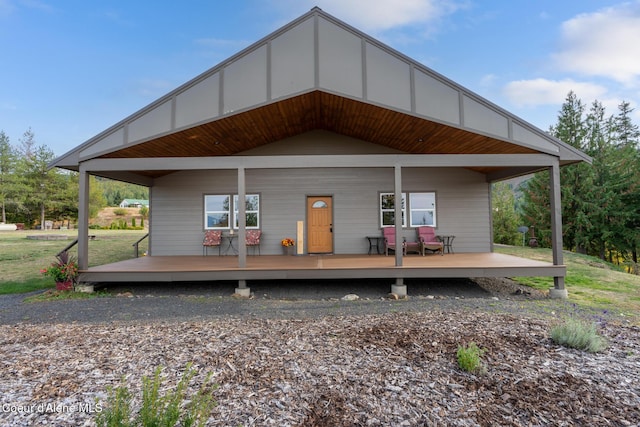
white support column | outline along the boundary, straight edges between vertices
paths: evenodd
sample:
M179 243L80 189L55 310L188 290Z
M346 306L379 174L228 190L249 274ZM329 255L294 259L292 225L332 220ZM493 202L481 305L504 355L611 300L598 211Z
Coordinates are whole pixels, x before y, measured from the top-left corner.
M87 270L89 262L88 257L88 230L89 208L90 176L83 166L84 165L80 164L79 173L79 190L78 213L78 266L80 270Z
M247 257L246 238L246 184L245 167L238 167L238 207L237 205L238 214L238 268L246 268ZM240 296L246 297L250 297L250 288L247 287L246 280L239 280L235 293Z
M550 184L550 199L551 215L552 241L553 265L563 265L563 252L562 221L561 196L559 163L556 161L553 166L549 168ZM554 288L550 288L550 298L563 299L569 297L565 286L564 277L554 277Z

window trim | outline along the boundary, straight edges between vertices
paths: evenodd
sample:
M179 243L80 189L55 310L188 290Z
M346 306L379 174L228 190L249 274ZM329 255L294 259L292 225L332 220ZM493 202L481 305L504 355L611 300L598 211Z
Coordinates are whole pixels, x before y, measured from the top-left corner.
M203 205L204 217L203 216L204 224L204 230L226 230L230 229L231 219L231 212L232 195L228 194L205 194L203 197L204 207ZM229 200L229 210L225 211L207 210L207 197L227 197ZM208 226L208 214L212 213L226 213L227 215L228 226L224 227L212 227Z
M427 227L437 228L437 208L436 191L420 191L418 192L412 192L408 193L409 195L409 220L410 228ZM411 205L411 195L417 195L420 194L433 194L434 207L431 209L413 208ZM414 211L419 212L433 212L433 224L428 225L422 224L414 224L413 217Z
M437 226L437 209L438 205L437 200L437 191L413 191L411 192L401 192L404 204L402 211L403 219L402 228L416 228L426 226L436 228ZM413 210L411 204L411 194L433 194L434 202L434 209L417 209L417 211L422 212L433 211L433 225L426 225L420 224L414 225L413 220ZM383 196L394 195L394 192L379 192L378 202L379 224L381 228L392 227L396 225L392 224L384 225L384 212L395 212L395 209L382 209L382 200Z
M249 197L257 197L258 201L257 202L257 210L245 210L245 216L251 213L255 213L257 217L256 226L246 226L246 229L260 229L260 194L256 193L257 194L245 194L245 199ZM238 205L235 200L239 198L239 194L233 194L233 223L234 229L239 229L240 228L236 225L238 221Z
M394 195L394 192L380 192L378 200L379 222L381 228L391 227L395 226L394 224L384 225L384 212L393 212L395 216L395 199L394 202L394 209L383 209L382 204L382 200L383 196ZM406 229L407 213L406 214L407 207L407 201L406 192L402 192L402 200L404 201L402 209L402 227Z
M203 212L204 230L229 230L233 229L236 230L239 228L236 224L238 220L238 208L237 204L238 194L226 194L212 193L203 195ZM205 209L207 205L206 200L207 197L227 197L229 200L229 211L209 211ZM225 227L208 227L207 215L211 213L219 213L228 215L228 225ZM261 205L261 198L259 193L252 193L250 194L245 194L245 198L254 196L258 198L257 210L246 210L244 214L257 213L257 226L247 226L246 229L259 229L261 221L260 215Z

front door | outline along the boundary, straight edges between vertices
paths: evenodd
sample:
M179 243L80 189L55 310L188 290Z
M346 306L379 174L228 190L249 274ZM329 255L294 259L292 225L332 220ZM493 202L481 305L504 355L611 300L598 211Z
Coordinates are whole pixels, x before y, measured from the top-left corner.
M311 196L307 198L307 243L308 253L333 253L333 230L332 207L332 196Z

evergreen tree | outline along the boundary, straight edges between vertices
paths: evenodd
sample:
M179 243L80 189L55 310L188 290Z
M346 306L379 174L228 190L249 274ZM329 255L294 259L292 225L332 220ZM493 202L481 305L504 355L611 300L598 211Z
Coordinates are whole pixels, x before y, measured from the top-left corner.
M622 210L620 215L622 224L618 223L614 235L618 247L624 256L631 259L634 264L638 264L638 248L640 244L640 155L638 148L640 141L640 128L633 123L630 116L633 111L628 102L622 102L618 107L618 112L613 121L613 137L617 149L620 153L619 162L616 166L621 180L626 181L626 185L622 192L621 201Z
M591 190L593 178L591 166L583 162L563 167L560 174L561 178L562 213L563 223L563 244L565 248L581 253L586 253L591 229L589 218L588 194ZM557 124L551 130L552 135L566 143L578 149L585 150L585 142L588 132L584 119L585 106L577 97L574 92L570 92L561 109Z
M529 227L531 235L535 235L540 246L545 247L551 247L551 241L550 194L549 174L548 171L542 171L535 174L529 179L520 185L523 200L522 211L523 209L522 219L523 224Z
M513 190L511 186L504 182L499 182L492 185L492 205L493 239L495 243L511 245L517 245L520 241L520 237L517 230L520 220L515 208L515 198Z
M563 228L563 243L565 247L582 252L586 252L585 244L588 240L587 234L590 229L588 215L589 209L584 200L584 195L590 188L592 179L589 165L581 163L561 168L561 185ZM524 199L523 216L526 225L534 228L540 246L550 247L551 241L550 186L548 170L537 173L522 185ZM587 131L584 121L585 108L574 92L570 92L561 108L557 124L550 129L551 134L562 141L579 149L583 149Z
M28 223L33 223L38 217L40 225L44 228L46 210L57 198L56 194L61 188L63 184L57 171L48 169L48 165L55 157L54 152L45 145L37 145L34 134L30 129L22 136L20 152L21 157L17 163L17 169L21 184L21 192L20 196L23 204L23 210Z
M17 190L16 185L16 181L17 175L15 170L16 154L14 149L11 145L8 136L2 131L0 131L0 195L1 215L0 222L7 223L7 205L15 194Z

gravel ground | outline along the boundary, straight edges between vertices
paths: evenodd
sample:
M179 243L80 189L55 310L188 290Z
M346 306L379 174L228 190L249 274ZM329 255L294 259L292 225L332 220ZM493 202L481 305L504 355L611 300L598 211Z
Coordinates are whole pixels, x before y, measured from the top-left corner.
M190 391L201 387L208 373L218 387L211 391L217 403L206 424L210 426L550 426L640 426L640 329L609 313L585 312L565 302L548 300L545 296L506 280L452 281L409 283L409 300L394 300L388 298L389 283L291 283L278 289L271 283L251 283L252 299L231 298L234 284L131 287L107 286L104 298L26 303L23 296L0 296L0 426L93 426L95 413L106 406L107 388L124 384L134 393L134 409L139 407L142 376L152 376L156 367L163 367L164 391L175 385L188 362L197 369ZM591 354L556 346L549 338L550 327L563 315L581 316L595 321L610 344L603 353ZM455 357L457 346L474 342L484 349L485 374L470 374L459 370ZM358 294L358 300L342 300L349 294Z
M237 282L218 282L214 284L188 283L175 284L157 283L124 286L120 284L105 284L97 290L103 297L85 300L70 300L24 303L25 296L17 295L0 296L0 324L39 323L101 322L143 320L180 320L217 318L227 316L244 316L274 318L304 318L338 313L347 314L372 314L392 311L411 311L435 305L439 307L496 303L496 299L503 301L537 300L546 298L543 294L507 280L495 280L479 279L475 282L467 279L451 279L432 281L407 281L409 296L407 300L395 301L389 299L390 281L355 280L350 282L338 281L288 281L284 287L268 281L249 282L252 293L251 299L240 299L232 297ZM346 295L357 295L357 301L343 301Z

